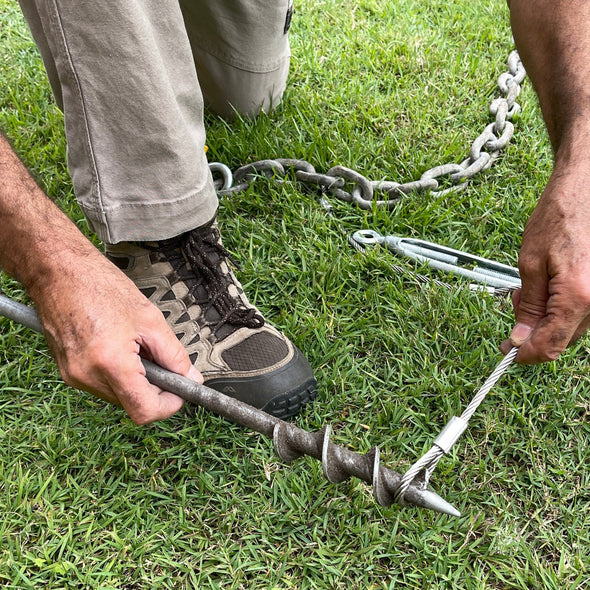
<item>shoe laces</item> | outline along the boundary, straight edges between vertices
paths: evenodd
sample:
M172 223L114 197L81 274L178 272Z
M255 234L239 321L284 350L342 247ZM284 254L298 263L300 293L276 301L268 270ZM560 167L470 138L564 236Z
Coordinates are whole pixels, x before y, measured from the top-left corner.
M143 246L151 250L156 250L163 254L174 270L179 280L184 281L195 304L200 306L213 332L217 334L223 326L229 325L235 328L244 327L256 329L262 327L265 321L255 308L248 307L239 296L232 296L229 289L232 285L237 289L230 271L224 272L222 264L235 263L230 254L222 244L218 230L211 223L205 226L190 231L175 238L158 241L154 247L153 243L143 244ZM218 313L209 313L213 309Z

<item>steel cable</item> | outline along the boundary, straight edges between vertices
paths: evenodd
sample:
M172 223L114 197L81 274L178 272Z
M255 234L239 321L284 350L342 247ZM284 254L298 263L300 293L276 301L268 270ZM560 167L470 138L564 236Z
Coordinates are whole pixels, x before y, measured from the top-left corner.
M497 366L478 391L460 417L453 417L434 441L432 447L406 471L401 480L400 484L395 493L395 502L401 505L405 503L405 494L411 485L426 487L433 472L442 456L448 453L452 447L467 427L468 423L477 409L496 383L512 363L517 355L518 348L514 346Z

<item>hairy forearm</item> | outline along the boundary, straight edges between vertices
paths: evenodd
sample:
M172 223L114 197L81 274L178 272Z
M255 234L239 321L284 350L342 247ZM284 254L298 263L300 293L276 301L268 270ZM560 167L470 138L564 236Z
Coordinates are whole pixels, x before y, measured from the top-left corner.
M17 156L6 139L0 134L0 265L7 273L16 278L24 285L34 299L39 290L47 287L57 278L62 281L72 256L94 256L100 254L68 218L43 192L37 185Z
M567 164L587 158L587 145L590 134L590 70L588 66L590 59L590 2L583 0L509 0L512 28L519 52L537 93L557 162Z
M107 401L122 406L136 423L143 424L168 417L181 408L182 400L173 394L162 391L148 382L140 358L141 353L176 373L201 378L159 310L148 301L125 275L104 257L64 214L51 202L36 184L4 138L0 134L0 267L20 281L34 300L47 340L65 381L72 386L88 391Z

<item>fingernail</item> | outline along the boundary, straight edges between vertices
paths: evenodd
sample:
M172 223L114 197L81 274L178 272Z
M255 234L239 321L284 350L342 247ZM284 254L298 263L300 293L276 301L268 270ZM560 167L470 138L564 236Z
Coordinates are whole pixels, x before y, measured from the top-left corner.
M516 323L510 335L510 339L511 343L515 346L519 346L523 344L529 337L533 330L533 329L525 324L521 323Z

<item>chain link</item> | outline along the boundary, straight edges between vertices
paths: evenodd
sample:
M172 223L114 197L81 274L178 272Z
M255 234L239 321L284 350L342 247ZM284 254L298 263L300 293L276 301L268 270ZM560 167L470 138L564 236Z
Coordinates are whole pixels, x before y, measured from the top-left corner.
M508 59L508 71L499 76L497 83L502 96L493 100L488 109L495 118L473 142L470 148L469 157L460 163L449 163L435 166L423 173L420 179L402 183L390 181L372 181L356 171L342 166L334 166L325 173L317 172L311 163L298 159L266 159L250 163L237 169L233 175L233 180L228 182L227 171L220 168L219 163L212 163L211 168L216 189L220 197L245 191L256 178L263 175L281 182L290 170L299 182L366 210L373 207L392 208L402 196L411 193L431 193L439 196L463 190L471 178L490 167L503 149L507 146L514 133L514 126L510 119L521 110L516 100L521 90L521 85L526 73L517 51L512 51ZM451 183L446 189L439 187ZM382 194L384 198L374 198Z

